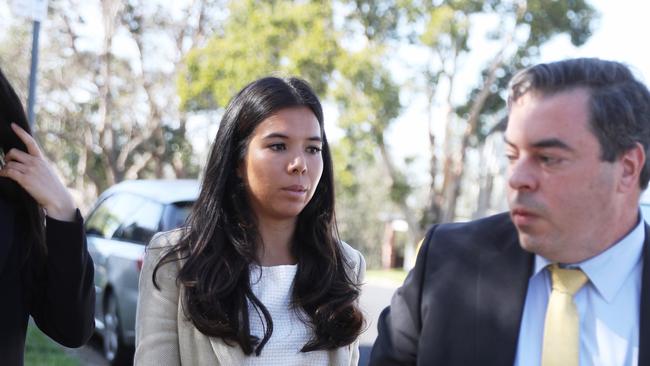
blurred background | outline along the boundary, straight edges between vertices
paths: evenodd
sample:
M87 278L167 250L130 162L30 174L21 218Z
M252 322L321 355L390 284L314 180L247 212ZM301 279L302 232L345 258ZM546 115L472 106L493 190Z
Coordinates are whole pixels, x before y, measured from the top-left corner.
M223 111L232 95L250 81L265 75L299 76L310 82L324 103L327 135L334 152L338 221L341 238L366 254L372 284L387 284L379 300L363 300L380 309L414 263L417 244L432 223L474 219L506 209L503 140L506 84L514 72L535 63L579 56L613 59L630 65L643 81L650 73L650 60L643 55L646 34L650 34L650 5L640 1L570 0L291 0L176 0L49 0L40 32L35 134L85 214L101 192L123 180L158 178L199 178ZM23 98L27 102L33 25L31 19L18 15L17 2L0 3L0 66Z

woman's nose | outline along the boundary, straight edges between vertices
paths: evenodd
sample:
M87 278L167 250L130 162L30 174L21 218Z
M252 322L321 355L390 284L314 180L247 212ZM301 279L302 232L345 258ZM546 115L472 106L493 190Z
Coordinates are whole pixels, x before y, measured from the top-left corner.
M301 175L307 172L307 167L306 160L302 154L299 155L295 156L290 163L288 167L289 173L292 174L297 174Z

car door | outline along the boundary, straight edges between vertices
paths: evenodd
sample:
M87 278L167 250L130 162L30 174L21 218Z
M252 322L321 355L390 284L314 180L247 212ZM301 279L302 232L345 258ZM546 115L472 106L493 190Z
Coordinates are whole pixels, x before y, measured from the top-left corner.
M96 313L96 322L98 330L102 330L104 326L104 309L108 296L113 297L117 304L117 310L120 316L120 326L123 340L128 344L132 344L134 337L135 310L137 303L139 272L141 268L145 247L152 235L160 230L160 224L163 211L163 205L155 201L136 195L128 193L116 193L103 200L92 213L87 221L86 227L89 251L95 263Z

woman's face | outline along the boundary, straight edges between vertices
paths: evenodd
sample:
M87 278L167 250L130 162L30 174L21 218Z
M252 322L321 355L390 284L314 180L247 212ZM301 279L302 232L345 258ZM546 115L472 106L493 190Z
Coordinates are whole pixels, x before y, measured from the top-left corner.
M251 207L258 220L278 220L295 219L313 196L323 171L322 148L322 136L317 118L308 107L292 107L280 110L260 123L253 132L245 155L238 168L238 174L244 182Z

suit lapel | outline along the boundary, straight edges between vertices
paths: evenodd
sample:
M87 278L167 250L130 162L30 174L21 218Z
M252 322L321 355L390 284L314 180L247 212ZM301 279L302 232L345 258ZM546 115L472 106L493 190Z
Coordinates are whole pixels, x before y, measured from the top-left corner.
M638 366L650 366L650 227L646 223L645 228L645 239L643 253L643 262L641 292L641 299L639 333L639 355Z
M497 249L483 253L479 260L480 267L478 276L477 315L477 359L486 364L513 364L515 357L520 326L533 259L533 255L524 251L519 244L516 231L513 226L506 237L499 238L502 242Z
M3 233L0 236L0 274L2 273L11 249L14 240L13 236L14 232L14 222L13 207L0 198L0 233Z

